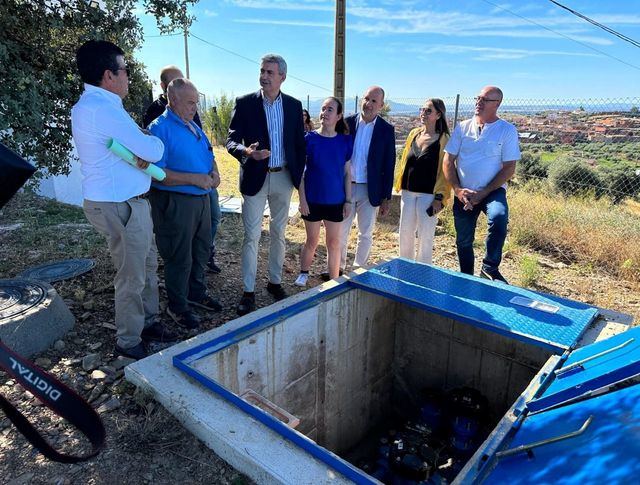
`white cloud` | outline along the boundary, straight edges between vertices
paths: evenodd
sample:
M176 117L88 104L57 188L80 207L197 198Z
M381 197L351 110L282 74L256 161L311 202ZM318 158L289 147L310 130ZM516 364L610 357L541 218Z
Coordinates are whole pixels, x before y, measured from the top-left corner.
M438 34L450 37L478 37L552 39L564 36L586 44L602 46L614 45L614 39L586 25L584 21L569 15L561 15L555 10L542 9L539 3L525 3L515 6L506 3L498 4L500 8L494 8L495 12L479 14L460 11L435 11L424 8L424 3L413 0L381 0L374 6L368 0L353 0L347 3L348 18L347 27L350 31L376 36L389 34L394 35ZM238 8L253 9L299 11L321 11L332 12L335 8L334 1L328 0L225 0ZM333 28L333 21L320 22L303 18L282 20L270 16L258 18L237 18L235 22L270 25L284 25L304 27ZM640 25L640 15L604 14L591 14L591 16L608 25ZM512 10L517 14L536 11L543 13L526 18L512 15L501 8Z
M291 26L306 27L329 28L333 29L335 24L331 23L310 21L299 21L295 20L287 21L264 19L234 19L233 21L237 23L253 24L270 25L282 25Z
M206 17L217 17L219 14L217 12L207 9L205 9L203 13Z
M453 55L470 54L472 59L479 61L521 59L536 56L558 56L581 57L597 57L597 54L555 50L546 50L486 47L452 44L448 44L430 45L427 47L420 45L410 45L395 43L388 46L388 49L396 52L400 50L410 53L416 54L419 59L426 60L431 60L429 56L435 54L439 55L445 53L449 56Z

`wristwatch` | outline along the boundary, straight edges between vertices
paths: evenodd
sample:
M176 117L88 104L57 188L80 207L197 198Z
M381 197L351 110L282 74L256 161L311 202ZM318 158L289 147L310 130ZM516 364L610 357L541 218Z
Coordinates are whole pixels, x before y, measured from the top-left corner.
M438 201L442 201L444 197L443 194L438 194L440 193L436 194L435 193L434 200Z

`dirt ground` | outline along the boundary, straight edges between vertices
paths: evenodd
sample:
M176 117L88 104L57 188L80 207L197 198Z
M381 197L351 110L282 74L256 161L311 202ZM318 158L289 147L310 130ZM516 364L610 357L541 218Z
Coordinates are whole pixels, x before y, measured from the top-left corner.
M51 349L33 357L36 362L75 389L99 409L108 433L107 446L97 458L83 464L63 465L50 462L37 453L4 417L0 414L0 482L13 484L133 483L203 483L242 484L251 482L224 462L183 428L180 423L150 399L137 393L123 378L123 372L114 355L113 272L104 240L87 224L81 210L22 193L0 212L0 278L11 278L27 268L55 260L81 257L94 259L97 265L91 272L70 280L53 284L76 318L76 327ZM535 255L539 264L533 279L529 273L527 280L534 289L631 314L640 322L640 286L636 283L617 280L594 270L587 265L568 265L544 255ZM236 317L235 308L241 290L240 267L241 224L239 215L225 213L218 235L218 264L224 269L220 275L207 274L210 291L221 299L224 309L218 314L201 313L203 320L202 331L219 326ZM60 449L77 452L85 444L77 440L77 435L5 375L0 375L0 392L20 408ZM292 217L287 232L287 255L284 268L284 284L290 295L301 290L292 284L298 274L300 249L304 241L304 225L298 217ZM378 224L375 234L372 263L397 256L397 232L398 210L397 204L392 213ZM437 234L434 264L456 269L455 249L452 238L440 227ZM256 299L258 306L270 305L273 300L265 290L268 231L265 223L259 259ZM506 250L503 274L514 283L524 280L522 260L527 254L520 248ZM311 271L310 285L319 284L325 261L324 248L320 248ZM101 373L83 367L83 359L90 354L97 354L95 366ZM166 296L161 284L161 304L166 306ZM355 233L351 233L350 256L354 247ZM163 323L172 325L163 312ZM181 338L192 335L182 331Z

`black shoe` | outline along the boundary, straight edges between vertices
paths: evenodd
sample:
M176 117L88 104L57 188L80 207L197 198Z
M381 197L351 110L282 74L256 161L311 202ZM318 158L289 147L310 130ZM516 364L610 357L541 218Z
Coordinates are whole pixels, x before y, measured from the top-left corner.
M212 252L206 264L209 269L212 273L217 274L221 273L221 268L215 264L215 252L212 251Z
M480 273L480 277L494 281L498 281L503 283L505 284L509 284L507 281L501 274L497 269L493 270L488 270L482 269Z
M163 326L160 322L157 321L148 327L144 328L141 334L141 338L146 341L168 342L178 340L178 335L169 329Z
M269 282L266 288L269 293L273 296L276 301L279 301L284 299L288 296L281 284L276 284Z
M185 328L190 329L194 329L198 328L201 322L199 318L195 316L192 312L188 311L177 313L174 312L169 308L166 309L168 316L174 320L177 324Z
M211 311L217 312L222 310L222 307L220 303L209 295L205 295L203 298L197 301L188 300L190 305L202 308L206 310Z
M321 280L325 282L330 281L330 275L328 272L324 272L320 274L320 276ZM344 272L341 268L339 271L339 276L343 276Z
M243 295L237 307L237 315L242 316L248 314L256 309L255 300L254 296Z
M137 360L142 359L148 356L148 353L145 347L143 341L133 347L127 348L123 348L115 344L115 352L119 355Z

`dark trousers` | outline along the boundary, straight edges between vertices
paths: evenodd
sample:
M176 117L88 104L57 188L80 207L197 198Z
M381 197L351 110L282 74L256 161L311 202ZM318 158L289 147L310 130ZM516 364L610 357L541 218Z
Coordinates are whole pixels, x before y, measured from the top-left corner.
M157 246L164 263L165 285L169 301L169 307L173 312L180 313L189 310L188 301L200 301L206 294L205 265L208 259L211 242L211 217L210 200L208 195L196 196L154 189L150 193L150 198Z
M479 204L471 210L464 210L464 205L455 197L453 208L454 220L456 232L456 244L461 273L474 274L474 257L473 244L477 222L480 212L484 212L487 216L488 230L485 256L483 260L482 269L490 273L498 269L502 256L502 250L507 235L508 215L508 207L506 197L506 192L504 188L499 188L492 192Z

